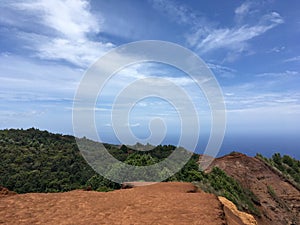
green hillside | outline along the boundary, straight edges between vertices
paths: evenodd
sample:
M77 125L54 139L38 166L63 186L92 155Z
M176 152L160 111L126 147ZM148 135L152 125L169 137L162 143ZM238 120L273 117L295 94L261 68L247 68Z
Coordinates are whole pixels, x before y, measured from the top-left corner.
M34 192L56 192L67 191L75 189L85 188L89 186L96 190L109 190L119 188L121 186L103 178L94 172L84 159L79 151L74 137L69 135L53 134L46 131L42 131L32 128L27 130L20 130L12 129L0 131L0 154L1 158L0 167L0 185L7 187L9 189L19 193ZM149 165L162 160L171 154L175 147L170 145L163 146L159 145L149 152L143 152L134 150L129 148L124 145L120 147L115 145L105 144L105 146L114 157L131 165ZM191 160L179 173L172 177L172 180L192 181L199 179L199 173L196 161L198 157L195 153ZM99 143L86 139L87 147L92 146L97 146Z
M1 158L0 165L0 184L18 193L35 192L53 192L66 191L83 187L91 176L96 174L85 161L81 155L76 145L74 137L70 136L56 134L52 134L46 131L42 131L32 128L27 130L17 130L13 129L0 131L0 154Z

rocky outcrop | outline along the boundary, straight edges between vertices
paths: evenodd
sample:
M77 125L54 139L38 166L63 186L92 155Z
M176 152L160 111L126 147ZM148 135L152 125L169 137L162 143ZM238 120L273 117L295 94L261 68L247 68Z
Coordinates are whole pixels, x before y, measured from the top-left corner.
M250 214L243 212L239 211L237 208L234 203L223 197L219 196L218 198L219 200L223 205L223 209L225 214L225 218L228 225L256 225L258 224L254 217Z

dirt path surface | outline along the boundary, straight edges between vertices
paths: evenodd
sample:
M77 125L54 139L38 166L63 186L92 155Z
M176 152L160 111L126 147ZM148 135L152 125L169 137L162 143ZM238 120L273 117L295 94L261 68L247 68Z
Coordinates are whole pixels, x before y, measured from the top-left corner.
M214 195L201 192L193 193L195 189L193 185L188 183L159 183L154 185L138 187L130 189L119 190L107 193L80 191L73 191L65 193L53 193L49 194L35 193L17 195L0 198L0 224L90 224L169 224L194 224L217 225L226 224L224 218L224 213L222 205Z

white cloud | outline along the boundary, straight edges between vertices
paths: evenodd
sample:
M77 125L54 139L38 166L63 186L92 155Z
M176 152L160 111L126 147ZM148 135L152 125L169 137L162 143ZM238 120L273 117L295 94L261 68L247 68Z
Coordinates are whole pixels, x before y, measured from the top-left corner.
M230 50L225 60L230 61L234 61L242 52L250 52L249 41L256 37L261 35L278 25L283 23L284 21L278 12L273 12L263 15L258 15L257 10L252 8L257 4L247 1L235 9L235 16L236 24L231 27L218 27L216 23L208 19L200 13L197 13L191 9L182 4L175 4L174 2L166 0L155 0L153 2L154 8L164 12L170 19L180 24L188 24L191 28L189 33L185 35L186 40L189 45L196 48L202 54L221 49ZM254 14L257 13L256 20L259 21L255 24L249 24L245 22L250 14Z
M113 106L111 105L109 105L106 107L105 108L103 104L100 105L103 107L95 107L97 106L91 107L75 107L77 108L69 107L65 107L65 109L69 110L84 111L92 111L107 112L111 111L111 109L109 109Z
M289 58L283 61L286 62L300 62L300 56L294 56L296 57Z
M244 3L235 9L235 14L238 15L243 15L249 12L251 4L250 2L244 2Z
M139 127L140 125L140 123L133 123L135 124L130 124L130 127ZM128 124L125 124L125 126L128 126Z
M285 78L290 77L299 76L300 74L298 71L294 71L286 70L288 71L280 72L275 72L265 73L257 74L256 77L264 77L281 78Z
M244 132L251 130L257 132L255 133L263 132L267 134L278 133L299 133L299 126L295 126L295 124L299 124L300 120L300 105L292 104L278 104L276 105L272 105L260 106L249 108L243 108L231 109L227 110L228 116L228 129L232 131Z
M68 0L64 1L56 0L49 1L45 0L37 0L33 1L21 2L11 4L19 10L24 10L34 14L38 14L41 20L40 22L45 25L57 31L69 39L80 40L86 40L86 34L90 32L94 33L98 33L100 31L99 20L93 15L89 11L89 3L84 0Z
M24 31L17 32L19 37L28 43L26 47L35 52L34 56L38 56L42 59L53 60L64 60L75 65L83 68L87 67L107 51L115 46L111 43L107 42L107 43L97 40L96 36L101 30L102 19L93 15L90 11L89 1L83 0L78 0L74 1L70 0L63 1L55 0L51 1L43 0L36 0L36 1L9 3L9 7L19 13L30 14L38 21L33 21L38 24L40 29L36 29L35 33ZM43 30L47 30L48 31L43 33Z
M251 110L255 110L259 111L259 108L265 108L263 109L269 108L270 110L276 108L300 108L300 93L291 92L289 93L285 93L267 92L255 94L246 92L238 92L233 95L225 95L225 101L227 106L228 112L236 111ZM275 113L284 113L278 111ZM296 112L300 114L300 111Z
M81 69L72 69L66 66L55 64L57 63L37 62L35 60L9 55L0 55L0 62L1 60L0 68L1 72L0 79L0 98L6 101L47 101L66 100L71 101L72 99L83 72Z
M234 78L236 75L236 70L219 64L211 63L207 63L208 67L215 72L215 74L221 77L226 78Z
M246 111L248 112L257 110L258 111L263 111L267 109L277 115L282 114L300 114L300 111L295 111L295 109L299 109L300 105L300 94L298 84L300 80L299 72L295 71L287 71L272 73L272 72L253 75L254 79L247 80L248 82L228 84L223 86L223 90L225 94L225 103L229 113L237 111L241 112ZM290 109L288 108L294 109L291 111L279 111L279 109Z
M272 52L278 53L284 51L286 49L285 46L278 46L274 47L267 52L270 53L274 53Z
M195 81L191 79L187 74L186 76L183 72L179 72L174 69L170 71L168 67L165 67L159 64L151 63L139 63L141 64L136 64L126 67L119 71L110 78L105 85L104 89L103 89L101 94L106 97L111 97L117 95L118 92L123 89L130 86L135 81L147 78L157 78L156 84L161 86L163 89L166 85L166 82L162 82L162 78L173 83L173 84L182 88L190 88L195 86ZM148 87L141 87L137 89L136 88L135 92L148 90ZM116 59L111 62L117 62L118 58L114 58ZM177 71L176 75L172 74ZM106 65L109 67L112 65Z
M194 13L188 8L183 5L177 4L176 5L173 1L165 0L153 0L152 3L154 8L167 14L170 18L178 23L183 24L185 24L196 23L197 15Z
M237 24L237 25L241 25L243 23L248 22L246 21L250 18L257 18L261 17L260 10L262 3L253 1L248 1L248 0L244 2L239 6L235 9L234 14L235 12L234 19Z
M283 23L283 19L278 13L274 12L266 15L261 18L258 24L250 26L248 25L244 25L240 27L226 28L212 29L210 33L203 39L198 39L197 49L204 53L218 49L224 49L231 50L235 52L242 52L246 49L248 45L248 41L262 34L276 26Z
M41 58L44 59L59 60L57 59L65 60L71 63L80 67L86 68L90 65L97 59L113 47L113 44L109 43L105 43L89 41L88 40L81 42L64 39L57 38L55 39L49 40L49 42L45 44L38 45L39 51L37 55Z

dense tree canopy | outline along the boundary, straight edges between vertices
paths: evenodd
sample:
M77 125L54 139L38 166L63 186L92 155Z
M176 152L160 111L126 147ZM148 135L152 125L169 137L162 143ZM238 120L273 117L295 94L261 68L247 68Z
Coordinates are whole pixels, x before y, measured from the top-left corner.
M54 192L67 191L80 188L84 188L88 186L95 190L109 190L119 188L120 186L103 178L94 171L89 164L85 161L77 147L75 139L73 136L49 133L48 131L42 131L32 128L27 130L6 129L0 131L0 154L1 158L0 165L0 184L10 189L19 193L34 192ZM168 157L174 150L176 146L168 145L163 146L161 144L150 151L140 151L129 148L124 145L120 146L108 144L103 144L114 157L130 165L141 166L151 165ZM195 160L197 156L178 173L171 180L192 181L201 175L199 175L198 167ZM85 142L87 148L95 146L99 143L86 139ZM112 167L111 174L116 170ZM193 171L187 171L193 167ZM163 174L168 171L162 171Z

